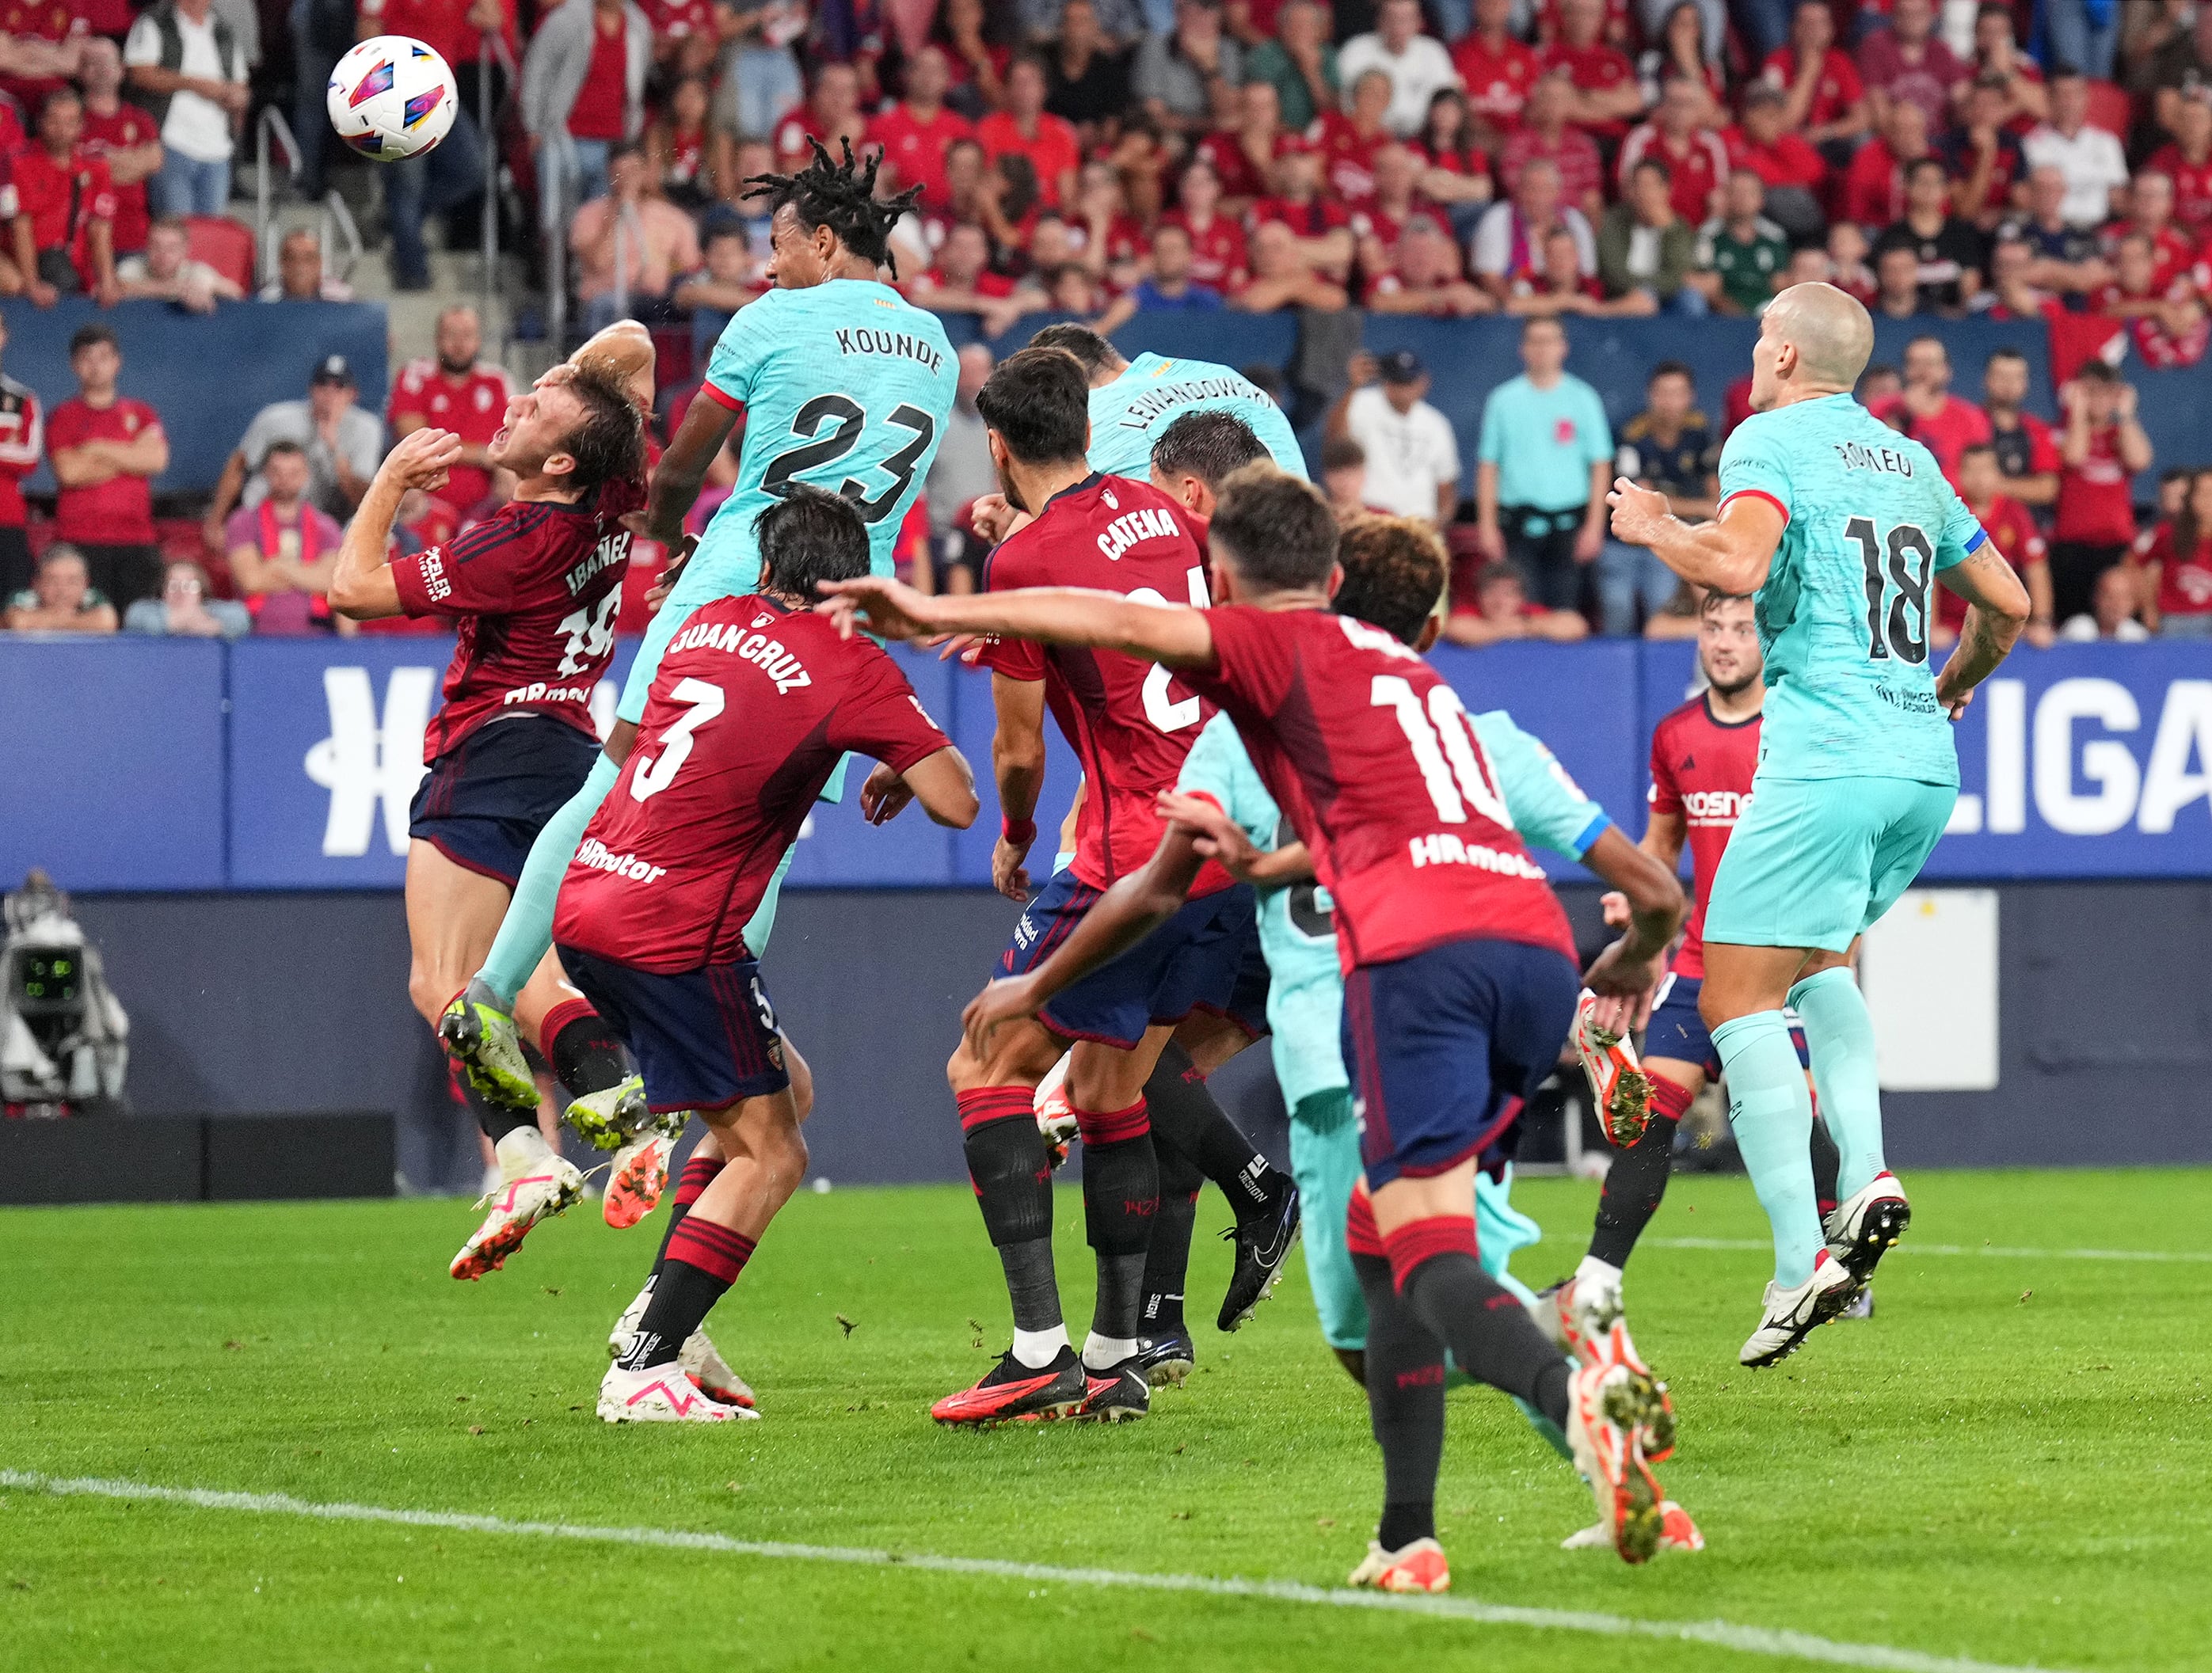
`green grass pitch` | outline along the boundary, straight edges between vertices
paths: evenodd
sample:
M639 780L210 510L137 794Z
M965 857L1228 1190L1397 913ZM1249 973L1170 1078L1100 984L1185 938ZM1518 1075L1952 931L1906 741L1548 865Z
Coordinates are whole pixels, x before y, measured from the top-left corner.
M712 1324L762 1397L765 1421L701 1430L602 1426L591 1410L609 1322L638 1283L660 1223L611 1234L586 1209L541 1228L506 1271L475 1286L444 1276L470 1217L455 1202L16 1211L0 1215L0 1466L18 1476L0 1494L0 1667L30 1669L987 1668L1369 1669L1395 1658L1493 1672L1602 1666L1653 1672L1818 1666L1778 1640L1748 1647L1313 1603L583 1542L504 1531L398 1526L55 1493L23 1478L97 1478L346 1504L1168 1574L1340 1584L1370 1531L1380 1483L1361 1398L1319 1343L1301 1269L1237 1337L1200 1328L1200 1372L1139 1425L939 1432L927 1404L982 1370L1006 1333L995 1263L963 1188L802 1194ZM1945 1657L2009 1668L2156 1670L2212 1667L2212 1473L2210 1174L2181 1171L1916 1175L1913 1238L1882 1268L1875 1321L1829 1326L1781 1370L1753 1375L1733 1362L1767 1272L1763 1220L1741 1179L1678 1179L1630 1276L1638 1343L1675 1391L1683 1440L1664 1483L1701 1521L1710 1549L1637 1569L1557 1543L1592 1518L1587 1493L1494 1393L1455 1394L1439 1510L1458 1597L1562 1613L1790 1630L1850 1646L1844 1664L1932 1670ZM1523 1180L1516 1194L1549 1234L1516 1268L1540 1284L1571 1268L1587 1232L1594 1188L1571 1180ZM1075 1319L1090 1288L1076 1197L1061 1193L1060 1264ZM1204 1239L1192 1281L1194 1316L1226 1277L1224 1246ZM2147 1252L2168 1259L2091 1259L2081 1249Z

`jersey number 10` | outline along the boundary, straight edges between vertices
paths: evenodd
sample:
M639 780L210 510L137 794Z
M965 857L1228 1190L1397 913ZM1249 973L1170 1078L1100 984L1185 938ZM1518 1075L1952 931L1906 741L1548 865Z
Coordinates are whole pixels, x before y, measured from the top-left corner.
M1878 543L1873 520L1860 515L1848 519L1845 536L1858 545L1863 560L1869 660L1879 662L1895 658L1914 665L1925 663L1929 651L1929 597L1934 551L1923 530L1908 523L1891 528L1885 542Z

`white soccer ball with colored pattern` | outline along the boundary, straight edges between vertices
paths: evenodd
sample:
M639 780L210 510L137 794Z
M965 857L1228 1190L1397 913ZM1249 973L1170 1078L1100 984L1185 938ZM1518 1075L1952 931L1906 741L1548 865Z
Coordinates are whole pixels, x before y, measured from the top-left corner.
M401 35L378 36L357 44L340 59L329 78L325 106L335 132L355 151L374 161L390 162L426 154L447 136L459 112L459 95L453 74L441 55L423 42Z

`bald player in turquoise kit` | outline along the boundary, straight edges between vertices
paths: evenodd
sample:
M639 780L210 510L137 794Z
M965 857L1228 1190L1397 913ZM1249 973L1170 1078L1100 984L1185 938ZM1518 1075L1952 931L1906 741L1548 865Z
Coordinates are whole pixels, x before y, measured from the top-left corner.
M1670 515L1664 497L1620 478L1609 497L1614 537L1650 549L1686 580L1729 595L1753 595L1770 690L1753 797L1715 876L1705 928L1706 974L1699 1007L1727 1075L1735 1137L1773 1230L1777 1258L1760 1323L1739 1355L1747 1367L1774 1365L1846 1306L1910 1221L1908 1197L1884 1161L1874 1028L1850 966L1855 943L1914 880L1946 826L1960 781L1951 727L2016 639L2030 609L2024 587L1923 447L1873 419L1851 395L1873 349L1872 322L1862 304L1836 288L1812 282L1785 289L1765 312L1753 355L1753 414L1723 447L1717 517L1692 526ZM1813 1107L1783 1013L1787 1003L1802 1015L1822 1110L1843 1155L1838 1206L1824 1221L1817 1208L1807 1149ZM1970 606L1957 646L1939 674L1929 670L1930 584L1944 585Z

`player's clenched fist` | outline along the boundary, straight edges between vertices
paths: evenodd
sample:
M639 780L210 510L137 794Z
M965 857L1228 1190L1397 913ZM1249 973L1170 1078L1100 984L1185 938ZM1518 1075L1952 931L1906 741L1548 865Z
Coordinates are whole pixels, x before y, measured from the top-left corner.
M453 432L423 427L404 437L388 453L378 474L404 488L434 491L446 485L450 469L460 462L465 445Z
M1649 546L1657 536L1671 514L1666 496L1657 491L1641 488L1625 476L1617 477L1607 500L1611 509L1611 530L1614 538L1632 545Z

